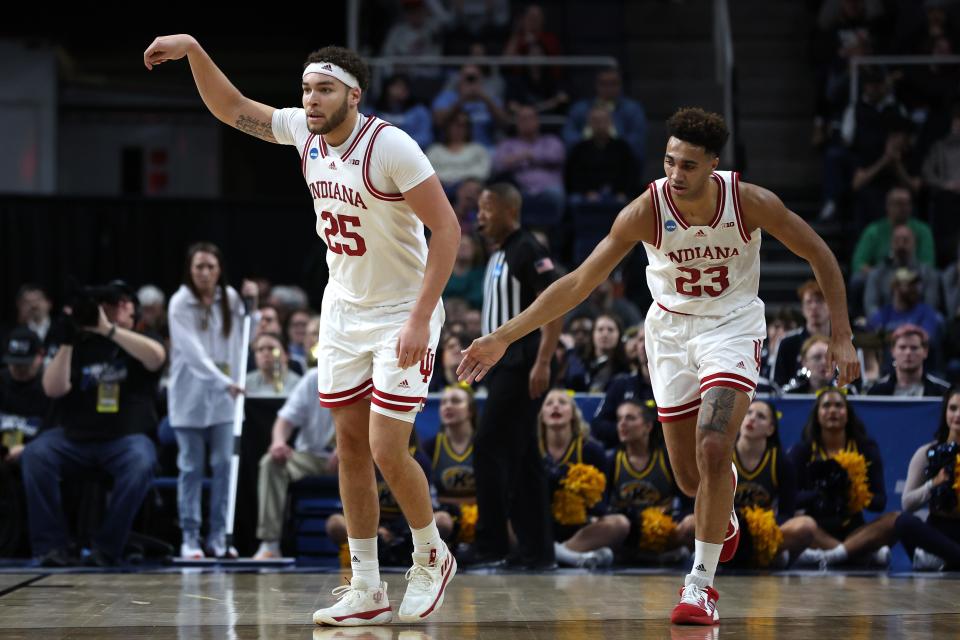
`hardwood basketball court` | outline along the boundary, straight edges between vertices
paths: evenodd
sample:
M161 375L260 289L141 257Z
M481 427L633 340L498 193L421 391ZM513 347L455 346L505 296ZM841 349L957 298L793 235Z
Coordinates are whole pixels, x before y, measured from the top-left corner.
M441 612L424 625L347 628L317 627L310 622L313 610L330 601L330 590L343 582L340 574L297 571L241 572L182 569L135 573L37 572L0 573L0 639L126 638L133 639L237 638L288 639L361 638L370 640L471 639L524 639L675 638L848 639L955 637L960 629L960 581L949 575L822 574L815 572L796 572L780 575L723 576L719 579L721 624L713 628L671 626L667 620L681 581L680 573L646 572L590 573L572 569L536 575L516 573L460 573L452 584ZM402 574L385 574L394 610L399 606L405 585Z

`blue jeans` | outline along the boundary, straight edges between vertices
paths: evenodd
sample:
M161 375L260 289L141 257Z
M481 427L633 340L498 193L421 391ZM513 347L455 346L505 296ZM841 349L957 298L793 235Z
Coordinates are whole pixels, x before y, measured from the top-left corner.
M63 429L58 427L44 432L25 447L22 456L22 472L28 504L28 515L31 543L34 555L39 557L55 549L67 547L68 531L62 511L61 482L65 476L77 475L86 471L104 470L113 478L113 486L105 517L92 543L95 548L115 560L121 560L124 547L135 517L152 483L156 461L156 452L152 441L144 434L135 434L104 441L77 441L67 438Z
M199 534L201 526L201 499L207 447L209 443L212 474L209 507L209 529L208 540L221 540L225 537L230 473L230 465L233 446L233 424L228 422L202 427L177 427L173 429L179 450L177 461L179 470L178 485L178 512L184 540L199 542Z

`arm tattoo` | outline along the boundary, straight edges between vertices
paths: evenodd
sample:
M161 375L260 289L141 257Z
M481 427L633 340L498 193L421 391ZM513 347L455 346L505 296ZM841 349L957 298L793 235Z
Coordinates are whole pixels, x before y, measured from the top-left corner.
M272 122L269 121L265 122L241 113L234 126L240 131L269 142L277 142L272 130Z
M715 387L708 390L703 399L698 421L698 429L708 431L726 432L727 426L731 419L736 400L737 391L724 387Z

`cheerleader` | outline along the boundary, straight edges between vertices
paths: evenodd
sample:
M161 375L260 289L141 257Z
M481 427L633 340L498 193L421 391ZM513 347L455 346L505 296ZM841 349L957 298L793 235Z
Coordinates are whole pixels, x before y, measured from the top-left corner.
M796 508L796 473L780 442L778 411L769 401L755 399L750 405L740 427L734 451L734 460L739 478L734 500L741 523L748 523L733 563L741 566L766 567L772 563L784 565L788 554L795 557L810 545L815 535L817 524L809 515L794 516Z
M877 443L867 436L866 430L841 389L826 387L819 392L799 443L790 449L789 456L797 471L798 483L798 505L816 520L818 525L810 548L801 553L798 559L799 564L818 564L822 567L845 562L850 558L865 558L881 565L888 565L890 556L889 546L895 542L895 522L899 512L886 513L866 525L863 509L883 514L887 498L885 491L882 461Z

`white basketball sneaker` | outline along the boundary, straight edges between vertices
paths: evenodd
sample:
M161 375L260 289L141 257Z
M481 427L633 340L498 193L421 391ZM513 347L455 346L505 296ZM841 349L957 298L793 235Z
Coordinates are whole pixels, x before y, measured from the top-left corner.
M313 615L313 623L337 626L354 626L387 624L392 620L392 612L387 595L387 584L383 581L377 588L370 588L362 578L353 577L349 585L342 585L333 589L332 594L338 597L337 602L329 607L315 611Z
M399 617L402 622L419 622L433 615L443 604L446 588L456 573L458 563L444 542L441 546L428 553L413 553L414 564L406 573L408 586L399 610Z

